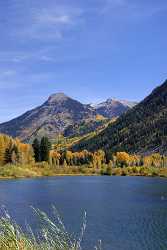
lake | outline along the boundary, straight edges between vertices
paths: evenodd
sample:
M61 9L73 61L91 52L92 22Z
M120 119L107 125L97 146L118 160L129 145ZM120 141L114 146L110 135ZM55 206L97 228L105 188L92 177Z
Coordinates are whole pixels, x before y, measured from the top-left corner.
M51 205L55 205L62 216L67 227L71 231L78 232L81 224L84 211L87 211L87 229L85 235L85 239L83 243L83 249L92 250L98 239L102 239L103 250L163 250L167 249L167 179L138 177L114 177L101 176L97 177L55 177L35 179L10 180L0 181L0 204L6 206L10 214L15 218L18 223L22 225L28 222L36 230L37 224L30 206L34 206L51 214Z

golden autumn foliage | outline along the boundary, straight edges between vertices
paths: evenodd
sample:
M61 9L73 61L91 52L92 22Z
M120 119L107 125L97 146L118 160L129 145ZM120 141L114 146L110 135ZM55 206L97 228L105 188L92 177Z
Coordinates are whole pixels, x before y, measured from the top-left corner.
M106 119L103 115L97 114L96 117L97 122L98 121L105 120Z
M51 150L50 153L50 163L51 165L55 165L59 166L60 162L60 160L61 154L58 152L54 150Z
M90 152L86 150L80 151L81 152L76 152L68 151L70 150L60 152L55 150L51 150L50 153L50 162L52 165L73 166L89 165L89 166L94 168L95 169L103 169L103 165L104 166L109 164L111 168L122 167L120 168L127 167L136 167L140 166L153 167L157 167L161 168L163 167L167 167L167 157L163 156L159 154L153 154L148 156L132 155L131 155L126 152L117 152L116 154L112 155L111 154L111 158L108 162L105 153L103 150L99 150L95 152Z
M154 176L160 175L161 176L167 175L167 158L166 156L155 153L151 155L144 156L132 154L132 155L125 152L118 152L107 156L103 150L99 150L94 152L90 152L86 150L78 152L73 152L69 150L56 150L53 146L49 152L49 160L41 162L43 160L35 161L35 154L32 145L23 143L18 139L13 139L13 138L3 134L0 134L0 176L29 176L49 176L59 174L93 174L100 175L98 174L115 175L131 175Z
M130 155L128 153L124 152L117 152L116 154L117 164L121 166L121 167L126 166L128 166L130 161Z
M22 143L19 139L13 139L13 138L3 134L0 134L0 165L3 165L8 163L19 164L27 164L32 163L33 159L33 151L31 145Z

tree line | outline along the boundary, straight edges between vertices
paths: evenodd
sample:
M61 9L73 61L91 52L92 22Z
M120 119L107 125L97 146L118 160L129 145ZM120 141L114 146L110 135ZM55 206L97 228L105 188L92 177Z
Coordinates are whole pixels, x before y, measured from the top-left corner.
M48 138L44 136L41 140L35 139L32 144L33 145L23 143L18 139L13 139L13 138L3 134L0 134L0 165L11 164L30 164L36 162L47 162L51 166L61 167L80 166L87 166L90 168L99 169L103 169L104 166L109 166L109 168L118 168L132 167L134 166L139 167L143 166L150 167L163 168L167 168L167 156L161 155L157 153L147 156L136 155L129 154L125 152L118 152L113 154L109 157L103 150L99 150L95 152L90 152L85 150L78 152L73 152L68 150L60 151L57 150L56 147L52 146Z
M46 161L51 165L56 166L79 166L86 165L93 168L97 169L101 169L104 165L108 165L113 168L119 167L121 168L134 166L138 167L139 166L154 167L163 168L167 167L167 157L158 153L156 153L146 156L139 155L133 154L129 154L126 152L117 152L110 155L103 150L99 150L92 152L85 150L77 152L73 152L69 150L57 150L57 147L51 147L51 144L48 139L49 138L43 137L40 143L36 138L32 144L34 151L35 162Z
M106 159L108 158L104 151L103 150L99 150L93 153L86 150L81 151L79 152L75 152L69 151L59 152L53 149L50 152L50 164L60 166L58 165L71 166L77 165L75 166L89 165L89 166L94 168L99 169L103 168L103 166L108 165L112 167L113 168L120 167L120 168L136 166L137 167L143 166L148 167L152 167L163 168L167 167L167 157L159 154L160 153L156 153L148 156L135 155L131 155L125 152L118 152L114 154L111 155L110 160Z

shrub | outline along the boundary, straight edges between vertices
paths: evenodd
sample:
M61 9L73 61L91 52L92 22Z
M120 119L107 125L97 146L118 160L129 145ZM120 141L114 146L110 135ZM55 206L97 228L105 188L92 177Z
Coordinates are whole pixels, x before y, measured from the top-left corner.
M109 165L108 164L106 171L107 176L108 175L112 175L112 167Z

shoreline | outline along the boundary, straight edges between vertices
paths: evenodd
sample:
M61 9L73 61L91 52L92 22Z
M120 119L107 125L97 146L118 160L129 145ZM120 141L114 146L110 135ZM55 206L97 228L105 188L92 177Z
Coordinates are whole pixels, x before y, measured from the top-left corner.
M97 174L56 174L52 175L47 175L31 176L21 176L17 177L11 176L6 177L8 176L3 177L5 176L0 176L0 181L10 180L14 180L33 179L52 178L53 177L98 177L99 176L104 177L102 176L109 177L139 177L156 178L162 178L167 179L167 176L157 175L154 176L150 175L109 175L103 174L105 175Z
M118 176L151 177L158 177L167 178L167 168L163 168L143 166L139 167L134 166L130 167L119 167L109 168L107 164L101 168L93 168L87 165L79 166L67 166L69 167L58 166L46 165L48 164L44 165L5 165L0 167L0 180L24 179L36 178L49 177L74 176Z

